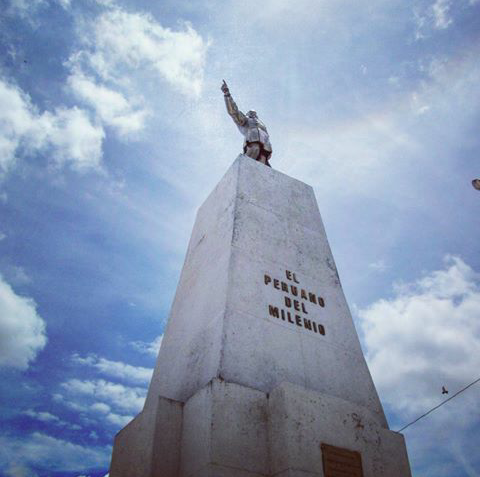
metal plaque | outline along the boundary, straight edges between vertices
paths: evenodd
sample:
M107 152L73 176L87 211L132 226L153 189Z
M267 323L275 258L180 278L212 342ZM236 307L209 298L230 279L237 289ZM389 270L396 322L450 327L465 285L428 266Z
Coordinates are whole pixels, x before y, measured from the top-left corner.
M324 475L326 477L363 477L361 454L358 452L333 446L326 444L321 444Z

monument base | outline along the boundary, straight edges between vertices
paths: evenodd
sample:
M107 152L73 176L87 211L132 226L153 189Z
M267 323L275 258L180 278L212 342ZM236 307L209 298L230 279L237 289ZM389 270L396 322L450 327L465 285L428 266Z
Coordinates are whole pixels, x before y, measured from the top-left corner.
M385 428L380 424L377 416L366 408L338 398L288 383L281 383L270 394L220 379L214 379L183 403L159 397L157 409L143 412L116 435L110 477L335 477L339 476L366 477L407 477L411 475L403 436Z

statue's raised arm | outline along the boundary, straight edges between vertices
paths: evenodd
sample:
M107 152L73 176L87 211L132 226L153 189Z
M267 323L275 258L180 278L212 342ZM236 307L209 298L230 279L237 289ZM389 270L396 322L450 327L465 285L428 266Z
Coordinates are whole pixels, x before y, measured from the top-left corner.
M259 120L255 111L250 110L246 115L239 110L230 93L228 86L224 79L221 88L223 92L227 111L245 138L244 145L244 154L270 167L269 160L272 153L272 149L269 138L266 126Z
M239 110L231 95L228 87L224 79L221 88L223 92L226 106L228 114L231 116L237 126L244 126L247 120L246 115Z

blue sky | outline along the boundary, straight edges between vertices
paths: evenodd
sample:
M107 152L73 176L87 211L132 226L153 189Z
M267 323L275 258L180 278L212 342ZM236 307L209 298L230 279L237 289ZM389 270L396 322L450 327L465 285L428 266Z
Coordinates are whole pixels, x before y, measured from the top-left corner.
M344 288L369 364L392 429L397 429L442 400L442 384L453 393L480 376L480 315L479 194L470 184L480 173L480 0L300 0L160 2L125 0L0 0L0 420L0 476L104 476L108 471L113 436L141 408L187 246L195 211L241 150L242 139L225 111L219 84L226 79L241 110L255 109L269 129L273 147L272 167L313 185ZM472 388L405 432L413 476L468 477L480 475L478 402L480 386Z

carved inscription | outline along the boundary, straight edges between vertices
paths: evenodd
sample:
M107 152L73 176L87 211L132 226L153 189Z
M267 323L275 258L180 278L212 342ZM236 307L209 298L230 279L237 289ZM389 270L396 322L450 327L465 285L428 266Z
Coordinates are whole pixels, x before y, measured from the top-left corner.
M324 475L326 477L363 477L361 454L358 452L333 446L326 444L321 444Z
M325 307L325 302L323 298L317 294L301 288L296 273L286 270L285 273L285 281L271 276L267 274L264 275L264 285L271 286L275 289L283 293L283 308L268 304L268 312L270 316L306 329L314 333L325 335L325 329L323 325L317 323L312 319L304 315L309 315L308 306L314 306Z

